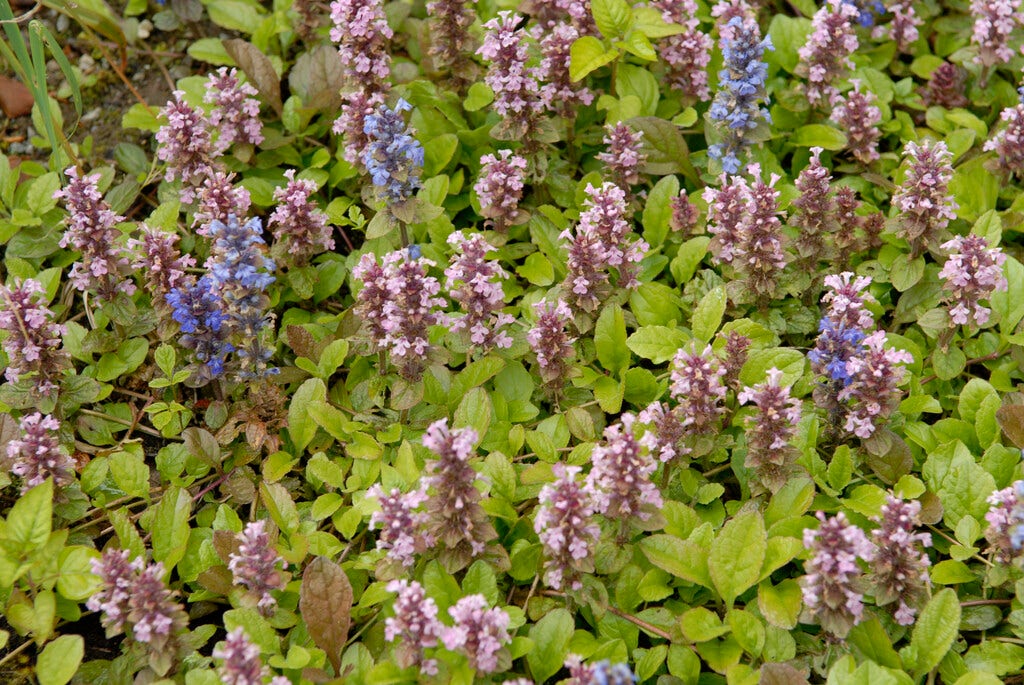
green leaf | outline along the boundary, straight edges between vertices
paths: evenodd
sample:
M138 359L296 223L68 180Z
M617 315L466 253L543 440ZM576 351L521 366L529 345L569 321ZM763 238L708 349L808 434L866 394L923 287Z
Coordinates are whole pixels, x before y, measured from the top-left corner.
M913 669L918 679L936 667L951 647L957 635L962 610L955 590L946 588L934 595L919 616L912 632L910 646L916 655L916 662Z
M1024 266L1013 257L1008 256L1004 265L1004 271L1008 284L1007 290L993 293L990 299L993 312L998 316L999 325L1002 332L1008 335L1013 333L1017 325L1024 317Z
M40 685L66 685L78 670L84 655L84 639L79 635L63 635L46 645L39 655L36 666L36 675Z
M626 344L631 351L640 357L651 361L658 365L673 358L677 352L689 339L682 330L663 326L643 326L627 338Z
M583 36L574 42L570 50L570 77L573 82L578 82L590 73L615 60L620 55L615 49L607 50L599 39L593 36Z
M609 39L621 36L629 27L632 20L632 10L625 0L592 0L591 9L595 22L602 35Z
M973 646L964 656L964 661L968 668L974 671L985 671L1000 676L1005 676L1018 671L1024 666L1024 646L1002 642L988 641Z
M664 119L652 116L630 118L627 122L633 129L643 132L643 145L646 156L646 161L643 168L645 173L660 175L681 173L696 181L696 173L689 161L689 149L679 127Z
M747 386L753 386L764 381L767 376L767 371L773 367L783 372L779 383L783 387L790 387L802 377L806 360L804 354L799 350L788 348L770 348L751 352L740 373L740 381Z
M788 139L794 145L801 147L821 147L827 150L841 150L845 148L848 142L846 134L839 130L822 124L809 124L796 129Z
M260 483L259 488L262 500L275 524L284 532L289 535L298 530L300 523L298 510L287 489L279 483L269 483L265 481Z
M318 423L309 411L310 404L314 402L322 402L326 401L327 387L321 379L312 378L307 380L294 392L289 406L288 417L288 433L298 452L303 452L316 433Z
M650 562L659 568L679 578L711 588L713 587L708 571L707 553L692 541L665 534L658 534L642 538L640 542L641 549Z
M696 643L712 640L730 631L729 627L723 624L721 619L718 615L703 607L695 607L680 615L679 624L684 636L688 641Z
M626 344L627 340L625 322L622 308L616 305L608 305L602 311L595 327L594 340L598 359L604 368L616 375L620 375L629 366L630 358L629 349Z
M657 80L650 71L642 67L624 63L619 66L616 78L616 91L620 97L632 95L638 98L643 105L642 114L646 116L654 116L657 110L660 94Z
M802 590L795 579L785 579L777 585L773 585L768 581L762 582L758 590L758 606L768 623L779 628L790 630L796 627L802 604Z
M483 388L477 387L466 393L455 412L454 417L454 425L458 427L471 426L477 433L481 440L486 436L491 424L493 409L489 394Z
M799 60L798 49L807 42L807 37L811 30L811 20L803 18L795 18L776 13L769 25L768 33L776 50L767 52L765 56L767 61L777 64L790 74L794 73Z
M725 286L717 286L704 295L693 312L691 327L695 338L703 342L709 342L721 324L726 307L727 300Z
M223 28L249 34L255 33L263 19L264 15L260 12L258 7L241 0L213 0L206 7L210 20L214 23Z
M471 85L468 90L463 106L465 110L470 112L477 111L490 104L494 99L494 93L486 83L479 81Z
M150 531L152 535L154 560L162 562L166 572L170 572L185 555L190 531L188 523L191 516L192 499L187 491L173 486L161 498L155 509Z
M736 598L757 582L767 549L767 536L761 514L754 512L743 512L726 523L713 542L708 559L708 565L710 576L717 590L730 607Z
M893 647L892 642L885 630L877 618L871 618L855 626L850 630L847 639L856 654L865 659L873 661L883 666L896 669L902 668L901 659Z
M644 231L643 236L653 250L664 243L670 229L670 221L672 213L672 200L679 196L680 186L678 179L673 175L662 177L649 192L643 211L642 220Z
M52 518L53 483L50 478L42 483L32 488L18 499L11 509L7 519L6 538L15 544L22 553L27 553L44 545L51 534Z
M548 613L533 625L529 631L529 637L534 643L534 648L527 653L527 661L535 682L546 682L562 668L574 630L574 619L567 609L559 608Z

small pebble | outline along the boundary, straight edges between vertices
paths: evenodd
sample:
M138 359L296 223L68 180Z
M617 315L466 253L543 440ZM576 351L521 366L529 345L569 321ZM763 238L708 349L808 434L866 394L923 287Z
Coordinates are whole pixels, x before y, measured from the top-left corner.
M154 28L153 24L150 20L146 19L139 23L137 31L137 37L140 39L146 39L150 36Z

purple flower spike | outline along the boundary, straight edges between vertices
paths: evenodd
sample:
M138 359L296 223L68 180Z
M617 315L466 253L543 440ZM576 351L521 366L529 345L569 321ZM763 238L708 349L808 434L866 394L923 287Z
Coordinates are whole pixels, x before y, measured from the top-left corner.
M540 504L535 519L534 528L545 548L545 569L544 582L555 591L567 587L572 590L582 589L582 574L592 572L594 547L600 535L600 528L593 522L594 506L589 494L575 478L581 471L580 467L554 464L553 471L557 479L554 483L544 486L539 495Z
M707 67L711 58L713 43L712 38L700 30L700 21L697 17L698 8L695 0L652 0L651 6L660 11L665 22L686 27L686 32L663 39L660 50L660 56L666 65L666 76L670 87L680 92L686 99L703 102L711 98L708 86Z
M80 176L75 166L64 171L70 180L67 187L54 193L55 198L64 200L68 213L66 228L60 242L61 247L73 249L81 253L81 259L72 266L69 279L78 291L95 293L103 299L110 299L120 292L130 295L136 290L135 285L127 276L130 271L130 255L122 246L121 233L115 226L126 218L116 214L103 199L97 185L100 174Z
M175 289L185 284L186 270L195 266L195 259L190 255L182 255L177 246L179 239L177 234L142 225L140 237L129 242L129 246L137 253L132 267L139 270L145 277L149 292L154 293L154 303L161 303L161 296L165 296Z
M607 127L603 142L607 148L605 152L600 153L595 157L607 166L613 182L629 194L631 186L636 185L640 180L640 173L639 169L646 161L646 154L642 150L643 131L634 132L629 126L621 122Z
M595 511L611 521L621 522L624 532L631 522L646 521L651 518L651 509L660 510L662 503L660 492L650 479L658 465L641 446L633 431L635 418L631 413L622 414L619 422L606 428L604 432L605 443L594 448L592 455L593 468L587 476L586 487L593 497Z
M571 46L583 33L576 27L560 20L549 31L535 30L534 35L539 35L541 61L535 73L540 89L540 99L542 106L562 117L569 118L575 117L576 109L593 103L594 93L580 82L573 82L570 75ZM589 20L589 8L586 8L587 17Z
M928 571L931 562L922 547L931 546L931 535L927 533L915 533L914 529L921 524L920 518L921 504L917 501L904 501L890 495L882 509L881 517L876 519L882 525L871 535L877 547L877 553L871 561L871 570L876 604L880 606L896 603L895 619L901 625L912 625L918 609L927 601L930 579Z
M991 139L985 142L983 149L987 151L995 151L997 156L996 166L1003 175L1019 177L1024 176L1024 94L1022 100L1012 107L1003 109L1000 116L1001 121L1005 124Z
M926 141L920 144L911 141L906 144L905 152L909 165L906 177L892 197L892 205L898 210L900 218L899 233L910 242L913 256L921 254L927 245L935 243L950 221L956 218L957 204L947 188L953 177L952 156L945 143Z
M184 91L174 91L174 101L169 101L160 114L168 120L156 133L158 159L166 163L165 181L171 182L180 179L182 183L180 194L182 202L191 203L195 197L195 190L214 169L214 161L221 153L212 142L209 121L198 111L184 102Z
M1023 481L1017 481L1009 487L993 492L987 499L990 508L985 515L986 524L985 537L989 544L989 553L993 553L998 561L1008 563L1014 558L1021 548L1021 524L1024 519L1024 500L1021 495Z
M238 552L230 554L228 566L233 576L233 584L244 586L249 592L258 597L258 610L266 616L272 615L276 603L270 591L284 589L286 582L283 572L284 561L271 546L269 537L265 529L267 522L260 520L247 523L240 537Z
M1024 24L1024 17L1021 12L1022 0L971 0L970 11L975 20L972 33L971 42L979 50L973 61L985 68L1009 62L1015 53L1010 46L1010 38L1015 29Z
M833 109L831 117L847 135L846 149L862 164L869 164L879 159L878 142L881 136L879 125L882 119L881 110L874 104L876 100L875 95L861 89L862 85L859 79L851 79L852 89L845 96L837 95L833 100Z
M394 616L385 619L385 641L392 642L398 640L402 643L396 648L396 663L402 668L415 666L427 675L437 675L437 660L424 658L424 650L438 646L439 638L445 628L437 618L438 608L433 599L427 596L422 586L417 581L395 580L389 583L386 589L397 594L394 606Z
M317 254L334 249L334 242L327 215L317 207L310 197L317 190L316 183L307 179L295 179L295 169L290 169L284 172L288 184L274 191L274 198L278 205L267 222L276 242L286 246L288 254L299 264L303 264Z
M262 125L259 116L259 101L254 97L259 93L252 85L240 82L237 76L237 70L233 68L221 67L215 74L211 74L206 84L205 102L213 105L209 120L210 124L218 133L216 144L219 150L226 151L234 142L257 145L263 142Z
M481 495L475 486L478 475L469 462L476 454L477 433L471 428L449 429L447 419L441 419L430 425L423 437L423 443L437 458L425 464L426 475L422 480L430 495L425 507L427 515L426 530L431 538L444 546L443 558L451 569L463 568L470 560L484 553L488 545L497 535L488 515L480 505Z
M7 446L7 456L11 463L11 472L23 479L22 494L49 478L53 478L55 491L75 481L75 462L61 447L57 438L57 432L60 428L60 423L51 416L37 412L21 417L20 424L21 436L10 441Z
M860 586L862 571L856 560L872 561L876 553L876 548L859 528L849 523L842 512L828 519L823 512L818 512L817 517L821 523L819 530L805 529L803 536L804 547L811 552L811 557L805 564L806 575L801 579L804 605L817 619L823 629L840 638L844 638L852 627L863 619L863 592Z
M260 658L261 652L260 647L250 641L243 628L239 627L229 633L222 644L213 650L212 657L224 661L217 670L222 682L226 685L262 685L268 670L263 664Z
M381 0L335 0L330 4L332 25L329 38L337 44L347 81L347 86L365 93L384 92L388 89L386 82L390 75L390 65L391 59L389 47L393 32L388 24Z
M0 329L8 333L1 344L9 360L4 375L9 382L16 383L26 376L32 376L35 393L48 397L56 389L61 376L70 366L70 356L60 347L65 328L54 321L54 313L44 304L45 292L39 281L27 279L10 287L0 284Z
M479 178L474 188L480 201L481 209L480 214L491 223L497 231L504 232L511 225L518 223L523 213L518 209L522 196L527 166L527 159L513 154L511 150L501 150L498 155L485 155L480 159L482 167Z
M871 437L893 411L898 403L900 393L897 387L906 374L906 369L899 365L913 363L913 357L906 351L890 349L885 349L886 335L884 331L876 331L863 339L863 349L846 363L846 369L851 381L839 392L838 399L850 402L850 409L844 429L863 439Z
M725 409L723 405L727 390L723 382L726 371L714 355L710 345L706 345L700 352L695 345L691 350L680 349L675 356L672 364L670 394L679 404L679 410L683 418L683 425L689 434L701 434L710 432L716 428Z
M799 64L796 72L808 79L806 90L808 100L813 107L829 105L839 92L832 83L842 77L853 67L850 57L859 47L854 20L859 17L860 12L854 5L846 0L829 0L815 14L812 21L812 30L806 42L799 50Z
M375 498L379 502L380 510L372 513L369 524L369 530L380 529L376 547L387 552L388 557L407 569L414 565L416 555L424 552L434 541L422 531L427 519L426 515L416 510L429 499L424 488L403 494L396 488L385 494L380 484L376 484L367 491L367 496Z
M443 630L442 639L447 649L464 653L468 658L472 667L480 673L491 673L498 670L499 660L503 655L504 647L512 641L508 631L510 620L508 614L497 608L489 609L486 599L481 595L477 594L464 597L448 610L454 621L454 625Z
M801 417L801 404L799 400L790 396L790 390L780 385L782 374L778 369L772 368L767 372L768 380L756 386L744 388L737 397L740 404L754 403L757 408L756 414L748 418L745 424L748 448L745 465L755 471L762 484L771 492L775 492L784 485L791 474L797 454L791 443L796 433L796 427Z
M512 139L519 139L530 145L544 105L536 71L526 66L529 56L526 40L527 35L524 29L518 27L522 18L516 13L509 11L500 11L497 17L484 24L483 28L487 31L482 45L477 52L490 66L484 80L494 93L493 109L505 120L503 125Z
M454 331L464 330L468 332L473 347L485 351L495 348L506 349L512 345L512 339L503 328L513 323L515 318L500 311L504 306L504 295L501 284L508 275L495 261L486 260L486 253L492 248L479 234L467 237L460 231L455 231L448 237L448 242L455 247L458 254L453 255L451 265L445 272L452 300L460 304L465 313L460 317L453 319L450 329Z
M537 320L533 327L527 334L527 340L537 357L541 377L546 385L559 385L564 381L575 355L573 345L575 338L569 336L566 330L573 320L571 310L562 300L553 303L545 301L536 304Z
M972 321L977 326L984 326L989 321L990 309L981 305L980 300L989 298L994 292L1007 290L1008 284L1002 268L1006 258L999 247L989 248L986 239L980 236L970 235L963 237L957 237L940 246L951 253L939 274L943 282L947 302L951 305L949 312L953 324L966 325Z

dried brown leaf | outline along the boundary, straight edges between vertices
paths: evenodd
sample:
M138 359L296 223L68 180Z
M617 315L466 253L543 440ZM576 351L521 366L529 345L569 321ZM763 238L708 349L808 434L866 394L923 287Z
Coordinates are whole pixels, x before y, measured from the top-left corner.
M279 117L283 111L283 105L281 95L280 80L269 58L255 46L248 42L240 39L223 40L223 45L228 53L235 61L258 91L264 101L275 110Z
M340 673L341 657L349 632L353 599L353 591L349 580L341 566L322 556L315 558L303 572L299 603L300 613L315 644L325 651L336 673Z
M998 409L996 415L997 420L1003 432L1013 443L1018 448L1024 449L1024 405L1005 405Z

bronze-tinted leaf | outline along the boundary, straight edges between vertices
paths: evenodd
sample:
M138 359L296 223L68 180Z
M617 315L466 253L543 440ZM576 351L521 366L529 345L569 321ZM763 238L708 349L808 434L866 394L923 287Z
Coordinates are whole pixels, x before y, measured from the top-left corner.
M759 685L807 685L809 682L805 674L787 663L767 663L761 666L760 674Z
M289 74L289 83L292 93L298 95L306 108L324 110L338 110L342 104L341 91L344 81L344 67L337 49L325 43L299 56Z
M213 534L213 544L218 556L225 565L229 563L231 553L238 553L239 543L238 536L231 532L226 530L215 530Z
M349 631L353 598L353 591L349 580L341 566L324 557L316 557L303 572L299 603L300 613L315 644L325 651L336 673L340 672L341 656Z
M1003 432L1016 447L1024 449L1024 405L1006 405L997 410L996 417L999 424Z
M878 431L869 439L864 442L866 453L865 462L884 483L892 485L913 469L913 458L910 448L903 439L888 429L883 429Z
M279 117L283 113L283 106L281 96L280 79L268 57L255 46L248 42L240 39L232 39L223 41L226 50L244 72L250 81L257 89L265 102L274 109Z
M188 427L182 434L188 452L213 468L218 468L222 460L220 446L217 440L210 432L198 427Z

